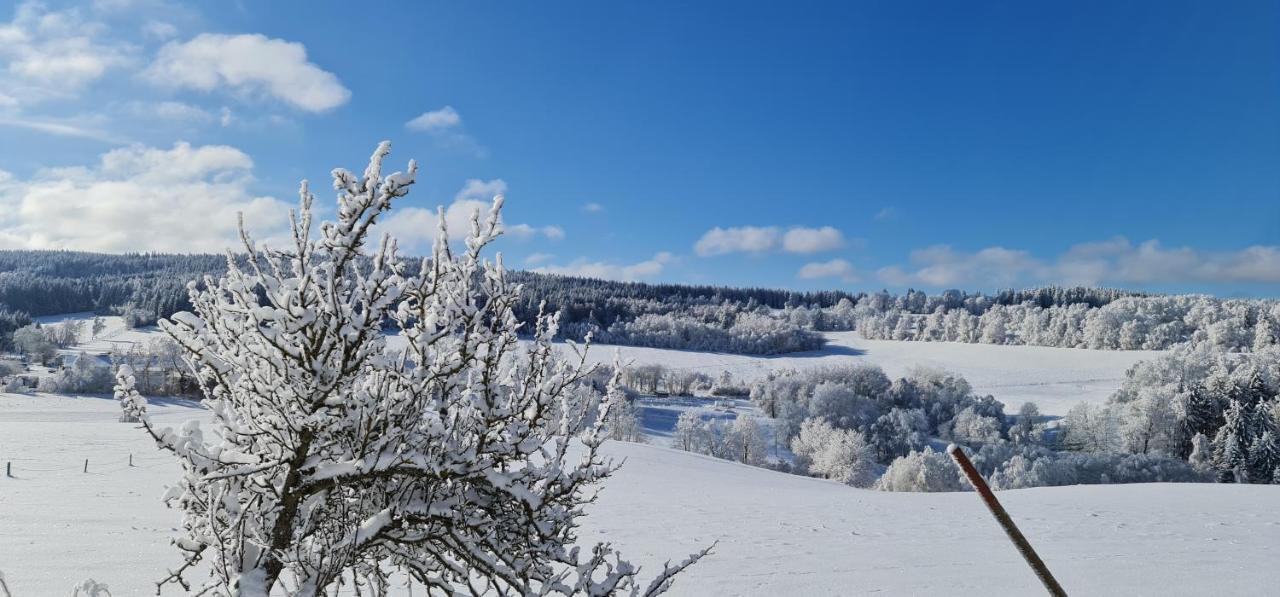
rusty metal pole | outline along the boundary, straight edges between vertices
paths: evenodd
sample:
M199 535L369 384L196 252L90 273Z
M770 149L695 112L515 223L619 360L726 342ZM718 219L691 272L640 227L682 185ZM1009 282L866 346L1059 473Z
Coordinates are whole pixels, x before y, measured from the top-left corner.
M1045 564L1014 523L1006 511L999 502L988 485L959 446L952 444L947 451L963 472L980 496L992 514L1038 577L1050 595L1054 597L1066 597L1066 593L1050 572Z

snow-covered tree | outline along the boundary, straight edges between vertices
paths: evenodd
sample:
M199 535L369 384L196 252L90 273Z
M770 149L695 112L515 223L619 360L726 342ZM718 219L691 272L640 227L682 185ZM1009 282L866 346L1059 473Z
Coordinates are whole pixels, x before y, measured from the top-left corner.
M606 396L607 406L605 410L604 423L608 439L638 443L644 443L644 435L637 412L632 401L621 388L616 385L610 388Z
M969 407L957 414L952 423L950 437L960 443L973 446L996 442L1001 439L1001 421L995 417L988 416L978 413L974 408Z
M92 320L91 327L91 338L95 339L98 338L105 329L105 322L102 317L95 316Z
M672 438L672 446L678 449L691 452L702 452L705 448L704 426L699 415L694 411L688 410L681 413L677 419Z
M57 354L57 346L45 329L41 328L37 323L14 330L12 337L12 343L17 351L26 355L33 360L45 364L52 360Z
M736 417L728 429L724 439L730 458L738 462L755 466L764 464L767 454L767 445L756 418L752 416L741 415Z
M1038 422L1041 414L1035 402L1025 402L1020 408L1016 422L1009 430L1010 440L1016 444L1039 444L1043 440L1044 432L1044 426Z
M1202 433L1196 433L1191 440L1191 450L1188 461L1198 472L1210 472L1213 468L1213 449L1211 441Z
M813 418L806 421L791 446L800 470L823 476L843 483L860 487L870 486L876 479L875 453L860 433L852 430L835 428L825 419Z
M1248 473L1249 448L1254 428L1252 409L1237 399L1232 399L1224 415L1224 423L1215 436L1213 443L1215 464L1221 475L1223 481L1246 482Z
M1277 440L1276 434L1271 430L1266 430L1252 442L1249 448L1248 464L1249 470L1249 478L1252 483L1272 483L1274 471L1280 466L1280 444Z
M876 489L888 491L937 492L962 491L967 489L966 483L962 481L961 474L948 455L933 451L930 447L922 451L915 451L894 460L876 483Z
M338 195L337 220L312 231L312 195L303 183L300 210L290 215L291 244L284 250L256 245L242 228L244 256L228 255L226 275L189 286L195 313L180 313L161 323L197 370L212 424L193 419L178 430L153 424L127 370L118 376L117 392L160 447L176 455L184 473L165 499L184 514L177 544L187 561L167 579L188 589L228 595L326 595L341 581L384 588L389 574L402 571L438 594L658 594L701 553L660 571L649 585L638 584L637 569L619 558L606 543L579 550L575 530L594 488L616 469L600 455L608 406L580 437L581 449L571 454L573 421L563 417L566 389L586 376L585 355L562 361L552 343L558 320L553 314L540 316L527 346L518 341L519 324L512 311L520 289L508 282L500 261L482 261L481 251L500 234L500 196L485 219L474 213L462 253L454 255L442 217L431 255L416 272L406 271L396 254L396 242L385 236L367 256L364 251L374 224L413 183L416 168L384 177L381 169L390 144L380 144L362 178L340 169L333 172ZM389 349L381 326L392 320L405 342L403 350ZM199 587L190 587L185 573L202 561L212 576Z

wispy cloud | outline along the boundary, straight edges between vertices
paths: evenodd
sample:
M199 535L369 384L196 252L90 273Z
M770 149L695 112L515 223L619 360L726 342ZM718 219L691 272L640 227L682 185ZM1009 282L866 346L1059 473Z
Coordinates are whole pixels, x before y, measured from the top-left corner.
M551 265L535 268L534 272L580 277L626 281L633 281L657 277L665 271L666 267L676 261L676 257L669 252L659 252L650 259L630 264L624 264L602 261L593 261L585 258L581 258L565 265Z
M957 251L950 246L937 245L912 252L910 266L893 265L876 272L880 280L894 286L965 287L980 286L985 287L1049 283L1091 285L1105 284L1280 283L1280 247L1256 245L1233 251L1204 251L1187 247L1167 248L1154 238L1135 246L1122 236L1110 240L1077 244L1052 260L1040 259L1023 250L989 247L972 253Z
M105 76L109 71L132 63L138 50L132 43L110 36L108 28L102 23L85 17L80 9L50 10L41 2L23 2L17 6L12 21L0 24L0 87L8 105L31 105L52 99L76 97L85 87Z
M14 127L37 131L52 135L87 139L112 144L121 144L129 142L126 138L98 128L85 126L71 122L47 120L35 118L8 118L0 117L0 126Z
M595 202L589 202L582 205L582 210L586 212L595 214L604 212L606 210L602 204Z
M483 158L488 151L466 132L461 116L457 110L451 106L447 105L439 109L425 112L405 123L405 128L411 131L425 133L431 136L441 145L445 147L465 150Z
M818 262L808 263L801 267L796 278L808 280L832 278L836 278L848 283L857 282L859 277L853 265L846 260L837 258L826 262Z
M411 252L423 253L437 236L442 212L451 239L461 239L469 232L472 215L478 211L482 217L488 212L495 197L508 194L508 185L503 179L468 179L447 207L442 206L436 210L417 207L407 207L395 208L378 226L380 230L391 234L397 238L401 247ZM562 227L553 224L539 226L502 221L501 225L504 232L503 238L523 242L540 238L553 241L563 240L565 233Z

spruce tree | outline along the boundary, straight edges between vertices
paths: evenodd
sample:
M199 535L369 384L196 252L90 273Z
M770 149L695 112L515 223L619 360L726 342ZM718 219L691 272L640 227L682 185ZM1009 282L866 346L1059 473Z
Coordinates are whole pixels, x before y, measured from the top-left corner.
M1270 430L1266 430L1254 441L1249 450L1249 479L1251 483L1265 484L1275 482L1274 473L1280 465L1280 444L1275 433Z

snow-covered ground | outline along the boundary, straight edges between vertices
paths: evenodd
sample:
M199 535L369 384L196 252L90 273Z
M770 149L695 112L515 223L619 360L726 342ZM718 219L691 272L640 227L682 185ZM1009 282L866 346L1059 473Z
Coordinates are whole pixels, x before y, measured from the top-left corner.
M35 317L33 319L43 325L60 324L69 321L81 321L82 325L80 337L82 343L59 352L84 351L90 353L126 352L136 344L144 345L151 340L165 336L156 326L134 329L127 328L121 316L100 316L105 328L95 337L91 333L92 320L95 316L90 312Z
M681 576L674 595L992 595L1039 594L1037 582L972 493L938 494L881 493L750 467L655 446L611 443L606 451L626 464L605 486L582 531L583 539L607 539L649 570L717 540L715 553ZM115 596L152 594L152 583L179 560L168 542L178 516L158 502L164 485L176 477L177 465L158 452L135 426L115 422L119 407L109 398L0 394L0 462L13 461L14 478L0 477L0 566L15 597L67 595L72 584L89 576L110 585ZM1144 485L1046 488L1003 492L999 495L1070 593L1091 595L1275 595L1277 558L1280 552L1280 486L1150 484ZM175 424L203 413L188 402L153 401L152 411L159 420Z

